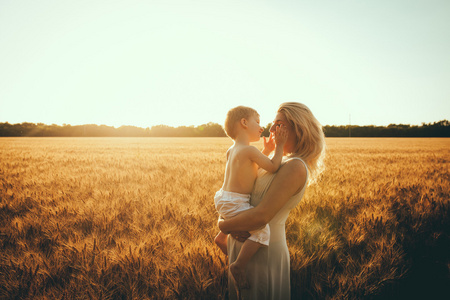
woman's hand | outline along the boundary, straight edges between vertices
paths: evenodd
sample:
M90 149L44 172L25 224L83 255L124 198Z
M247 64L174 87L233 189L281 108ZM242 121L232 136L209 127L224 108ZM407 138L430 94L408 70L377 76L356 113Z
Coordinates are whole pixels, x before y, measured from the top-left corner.
M245 241L251 234L247 231L241 231L229 232L222 230L224 219L220 218L219 218L218 222L218 226L221 231L225 234L228 234L233 238L240 242L245 242Z
M236 240L240 242L245 242L251 234L249 232L245 231L239 231L237 232L230 232L230 236Z

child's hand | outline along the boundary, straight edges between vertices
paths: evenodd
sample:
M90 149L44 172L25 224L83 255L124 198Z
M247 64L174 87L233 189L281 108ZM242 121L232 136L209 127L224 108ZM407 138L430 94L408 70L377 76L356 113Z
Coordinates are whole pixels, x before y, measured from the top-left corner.
M275 136L275 144L280 146L284 146L287 140L288 136L287 130L285 126L281 124L281 125L276 127Z
M275 148L275 143L274 139L273 134L271 131L270 134L268 138L266 140L266 137L263 137L264 147L263 153L265 153L270 154Z

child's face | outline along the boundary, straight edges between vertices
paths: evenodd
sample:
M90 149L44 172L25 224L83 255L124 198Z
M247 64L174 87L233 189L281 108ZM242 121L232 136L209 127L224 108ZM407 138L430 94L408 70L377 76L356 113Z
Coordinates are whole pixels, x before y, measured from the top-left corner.
M260 119L259 115L252 115L248 120L248 129L250 137L250 140L253 142L259 141L262 133L264 130L260 125Z

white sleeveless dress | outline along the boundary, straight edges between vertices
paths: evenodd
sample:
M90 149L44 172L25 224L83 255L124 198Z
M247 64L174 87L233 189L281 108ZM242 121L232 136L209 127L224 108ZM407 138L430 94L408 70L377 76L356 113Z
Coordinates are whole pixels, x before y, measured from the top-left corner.
M305 183L303 189L298 193L290 198L284 206L273 218L269 223L270 231L270 237L269 246L260 248L247 265L246 274L251 286L251 289L241 290L241 295L242 299L256 299L260 300L267 299L279 300L286 299L290 299L290 258L286 242L285 227L285 222L290 212L301 200L304 194L307 184ZM255 207L260 203L273 180L276 173L269 173L262 169L259 169L258 174L253 191L251 195L250 204ZM230 264L236 260L243 243L237 241L229 235L227 248ZM229 299L238 299L234 283L229 273L228 276ZM291 159L297 159L303 162L307 171L306 183L309 175L307 165L299 158L283 158L282 166Z

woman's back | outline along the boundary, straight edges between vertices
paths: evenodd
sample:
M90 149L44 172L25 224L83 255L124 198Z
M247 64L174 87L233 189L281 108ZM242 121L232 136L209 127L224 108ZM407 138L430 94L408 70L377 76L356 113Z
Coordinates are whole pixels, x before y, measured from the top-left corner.
M298 193L290 198L280 211L275 215L269 223L270 229L270 239L269 246L260 249L252 258L247 266L247 277L251 285L251 289L241 291L242 299L290 299L290 267L289 254L286 242L285 231L285 222L289 214L290 210L298 204L302 198L305 190L306 183L302 190ZM259 170L257 179L251 197L251 204L256 207L263 198L275 176L275 173L268 173L263 170ZM235 261L243 243L238 242L229 236L228 247L229 263ZM230 299L237 299L233 281L229 275L229 289ZM283 164L290 160L286 159Z

